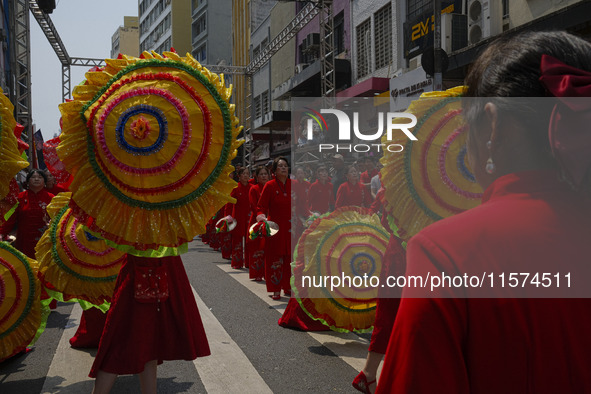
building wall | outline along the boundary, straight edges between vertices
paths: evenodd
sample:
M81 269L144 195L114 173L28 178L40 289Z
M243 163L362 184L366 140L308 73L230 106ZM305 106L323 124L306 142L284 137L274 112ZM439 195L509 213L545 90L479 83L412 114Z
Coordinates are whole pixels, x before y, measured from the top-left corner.
M352 37L351 22L352 15L351 14L352 5L356 0L335 0L333 3L333 18L341 12L344 14L344 41L345 53L336 55L340 58L351 59L351 41ZM301 29L296 35L296 64L303 63L300 52L298 49L306 37L311 33L319 33L319 18L317 15L313 20ZM373 3L373 0L365 0L369 3Z
M149 51L154 50L160 53L164 51L168 51L172 46L181 56L191 52L191 0L140 0L139 4L140 16L139 14L140 32L140 51Z
M249 54L250 40L250 0L232 0L232 23L231 27L232 37L232 54L230 64L238 66L246 66L250 60ZM246 120L246 112L245 99L246 93L245 78L242 76L234 76L232 79L234 90L232 100L236 105L236 113L243 125Z
M351 46L354 56L352 56L352 76L353 84L360 82L371 77L392 77L401 66L398 53L398 48L402 49L402 40L399 40L399 26L403 23L398 18L397 1L389 0L352 0L352 23ZM392 49L391 64L376 69L375 32L375 13L388 4L391 4L392 32ZM369 74L358 78L359 58L359 52L357 46L357 27L369 20L370 22L370 28L371 44L369 50Z
M296 39L294 37L283 46L271 59L271 90L272 90L290 78L294 76L295 63L296 59ZM270 36L270 40L276 37L295 16L296 7L294 3L284 3L278 2L271 11Z
M126 55L138 57L139 55L139 18L136 16L124 16L124 25L119 27L112 38L112 42L111 57L113 58L117 57L119 53L125 54Z
M172 46L176 51L178 53L183 56L192 51L191 34L191 0L174 0L172 3Z
M264 92L269 90L270 86L270 63L266 63L253 77L253 97L258 96ZM256 30L251 34L251 47L253 51L258 47L260 51L261 44L264 41L269 42L270 38L270 28L271 22L269 16L263 21L261 22Z
M557 1L539 0L509 0L509 18L510 28L516 27L529 22L537 18L544 16L568 6L583 1L581 0L561 0Z

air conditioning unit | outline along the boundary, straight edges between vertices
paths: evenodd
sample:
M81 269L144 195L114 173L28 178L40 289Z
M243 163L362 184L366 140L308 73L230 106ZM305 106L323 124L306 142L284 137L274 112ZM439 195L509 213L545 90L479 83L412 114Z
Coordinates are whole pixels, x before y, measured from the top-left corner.
M312 33L308 34L305 40L306 44L305 46L307 47L318 46L320 43L320 34L318 33Z
M299 63L301 64L297 64L295 68L295 72L296 74L301 73L304 69L308 67L309 64L305 63Z
M475 44L486 38L500 34L502 31L502 2L497 0L468 0L467 6L468 22L468 42L470 45Z
M468 26L467 15L459 14L445 13L441 15L441 37L442 41L441 46L448 54L454 51L456 51L468 45Z

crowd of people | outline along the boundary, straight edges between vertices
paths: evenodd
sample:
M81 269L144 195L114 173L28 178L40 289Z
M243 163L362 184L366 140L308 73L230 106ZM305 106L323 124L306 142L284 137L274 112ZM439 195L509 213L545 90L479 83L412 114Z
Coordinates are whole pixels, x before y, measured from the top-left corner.
M285 296L290 296L291 256L298 239L305 230L307 221L313 216L322 215L344 206L374 207L377 213L382 205L378 202L374 204L380 185L378 172L380 164L372 157L361 157L346 167L344 155L335 154L330 163L297 167L291 172L287 158L281 157L269 161L265 167L261 165L251 170L238 164L232 176L238 185L231 194L236 200L236 204L228 204L210 221L207 233L201 238L214 249L222 251L222 256L231 261L231 267L237 269L248 268L250 278L256 281L265 281L272 298L276 300L280 300L282 289ZM272 242L265 242L264 237L249 238L249 230L255 223L263 220L267 220L277 223L279 229ZM230 232L215 233L215 222L222 217L231 217L237 224ZM231 254L223 252L231 249ZM329 175L329 167L332 171L332 176Z

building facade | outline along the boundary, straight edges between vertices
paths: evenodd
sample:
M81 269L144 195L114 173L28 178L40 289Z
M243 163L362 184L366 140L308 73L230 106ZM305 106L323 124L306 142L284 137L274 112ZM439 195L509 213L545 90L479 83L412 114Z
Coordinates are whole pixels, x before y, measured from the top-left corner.
M140 52L153 50L159 53L175 48L176 52L182 55L192 52L191 37L191 0L139 0L139 32Z
M192 24L191 31L192 54L194 58L204 65L230 64L232 56L232 31L231 26L232 8L232 4L231 0L219 0L215 1L199 0L192 0L191 5Z
M124 25L119 27L112 37L111 54L111 58L116 58L119 54L119 53L131 56L138 57L140 53L139 50L139 18L136 16L124 16Z

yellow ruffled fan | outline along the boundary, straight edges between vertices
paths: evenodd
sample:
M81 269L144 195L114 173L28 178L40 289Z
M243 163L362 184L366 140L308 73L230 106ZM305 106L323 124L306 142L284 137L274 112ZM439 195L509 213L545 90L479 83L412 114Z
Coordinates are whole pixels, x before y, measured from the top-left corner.
M385 192L385 208L393 222L391 228L398 228L398 234L402 239L407 240L423 228L436 221L476 206L481 202L482 190L476 181L468 163L466 147L467 134L462 115L461 96L465 88L460 86L441 92L431 92L422 94L420 98L412 102L406 112L414 114L417 118L417 125L410 130L418 140L414 142L401 133L393 133L394 140L388 141L385 135L382 141L385 145L398 144L404 147L403 151L398 153L390 153L385 148L382 160L381 179Z
M383 259L389 239L389 234L381 225L379 217L367 209L355 207L342 207L315 220L299 239L292 265L292 288L295 296L305 312L312 318L320 321L335 331L350 331L365 332L371 330L375 320L376 301L378 288L375 281L379 279Z
M14 108L12 104L0 89L0 200L4 199L9 194L9 185L11 181L20 170L27 167L30 164L20 156L17 139L14 134L14 130L16 126L16 122L13 115Z
M109 241L143 250L177 246L192 240L195 235L205 232L205 224L224 204L235 201L229 194L237 184L228 176L232 170L231 161L241 143L236 139L241 129L234 114L235 106L229 103L232 87L226 88L223 77L210 72L189 55L185 57L166 51L163 56L144 52L141 58L122 56L118 59L107 59L103 70L86 73L87 83L74 88L74 101L61 104L63 131L57 151L66 169L75 177L69 189L73 192L70 206L82 223Z
M68 206L71 193L59 193L47 207L48 213L52 219L51 224L41 238L36 247L36 257L39 263L39 277L42 283L50 290L62 294L57 297L64 301L75 300L83 300L99 306L106 302L110 302L120 268L126 258L126 254L107 245L104 241L89 234L72 214L72 210Z
M0 362L22 351L33 342L43 329L48 313L48 308L43 308L40 300L41 288L37 277L38 265L36 261L29 258L5 242L0 242Z

